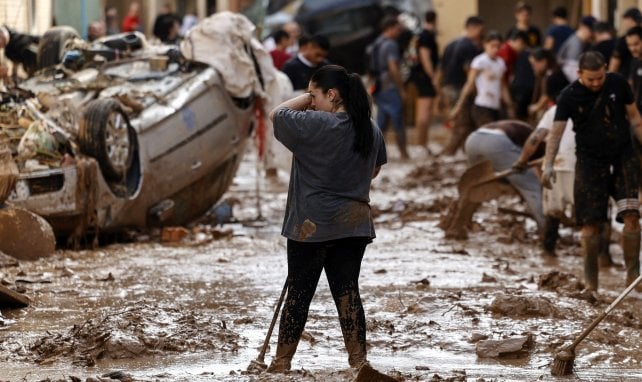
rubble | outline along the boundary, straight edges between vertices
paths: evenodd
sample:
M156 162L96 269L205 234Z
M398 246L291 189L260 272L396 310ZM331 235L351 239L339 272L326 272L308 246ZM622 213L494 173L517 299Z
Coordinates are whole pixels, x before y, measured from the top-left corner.
M525 336L516 336L505 339L497 340L480 340L476 345L476 353L479 358L496 358L502 356L524 356L532 344L532 335L527 335Z

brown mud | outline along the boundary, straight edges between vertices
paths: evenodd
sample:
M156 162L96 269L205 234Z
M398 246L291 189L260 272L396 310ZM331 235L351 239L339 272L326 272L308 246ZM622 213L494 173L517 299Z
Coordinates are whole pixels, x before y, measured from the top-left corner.
M135 243L109 245L96 250L58 251L53 257L30 262L1 258L0 283L25 293L32 301L26 309L2 309L0 319L0 381L326 381L351 381L357 373L349 368L335 310L325 277L321 279L290 374L247 374L247 367L258 355L286 275L285 240L279 234L287 192L286 169L279 170L280 182L261 180L261 214L268 222L256 221L255 160L251 153L244 161L228 195L242 201L235 208L236 222L217 230L205 220L190 228L181 242L161 242L161 232L135 233ZM534 221L519 215L502 213L502 208L523 211L525 206L515 197L505 197L484 204L474 218L468 241L447 240L437 225L442 214L456 195L457 176L467 167L463 155L450 158L426 157L423 151L412 146L412 161L400 162L392 148L389 162L374 181L371 198L378 238L367 249L361 272L361 293L366 312L369 359L373 367L403 381L518 381L557 380L548 372L555 349L570 341L622 291L625 277L621 269L601 269L599 295L585 294L581 283L582 265L576 233L568 228L562 228L557 260L540 256ZM641 313L642 295L634 292L578 346L574 375L560 380L607 381L634 381L642 379ZM476 344L483 340L501 340L527 337L528 345L518 352L492 358L477 357ZM268 364L274 352L277 327L265 360ZM614 260L622 262L619 246L612 245Z

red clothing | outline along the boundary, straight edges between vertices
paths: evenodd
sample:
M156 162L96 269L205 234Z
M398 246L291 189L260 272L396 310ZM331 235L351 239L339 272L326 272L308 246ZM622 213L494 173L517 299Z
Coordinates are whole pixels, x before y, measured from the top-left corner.
M285 62L287 62L291 57L292 56L283 50L275 49L270 52L270 54L273 60L273 63L276 69L281 70L281 69Z
M140 24L140 20L139 16L129 16L129 15L124 17L122 24L122 32L131 32L139 30L141 25Z
M512 48L508 42L505 42L500 48L498 52L498 56L502 58L504 61L507 69L504 75L506 80L509 81L512 79L515 62L516 62L518 55L517 51Z

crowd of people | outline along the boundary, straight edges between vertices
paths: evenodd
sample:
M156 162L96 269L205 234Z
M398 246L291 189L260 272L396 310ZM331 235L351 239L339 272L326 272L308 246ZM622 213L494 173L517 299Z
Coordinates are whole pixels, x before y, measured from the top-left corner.
M618 38L612 26L591 16L582 16L575 30L569 25L567 8L557 6L551 14L551 23L544 33L531 22L532 7L521 0L514 8L515 23L506 33L490 30L479 16L469 16L464 25L465 33L446 45L441 56L437 41L437 15L433 10L426 13L422 30L410 45L410 64L402 41L403 27L396 16L383 17L380 35L368 48L369 91L376 105L376 126L383 131L390 122L393 126L400 160L407 160L409 156L403 112L404 101L409 84L416 88L415 126L419 143L430 157L429 130L435 99L439 99L452 128L450 138L439 155L453 156L462 148L471 166L488 159L495 171L511 170L507 180L526 202L529 213L536 222L544 256L555 257L560 221L573 222L579 228L585 286L590 293L598 290L599 268L616 266L609 253L612 218L623 224L621 242L627 286L640 277L640 230L639 217L640 161L637 142L642 143L642 98L642 14L638 8L627 9L621 20L626 33ZM296 91L308 92L283 105L273 117L282 114L285 120L275 119L275 134L294 152L295 162L307 168L321 159L307 158L320 136L321 126L316 126L309 138L302 126L313 123L305 118L329 116L302 113L317 101L315 74L326 68L329 42L321 36L302 36L297 40L294 34L280 30L273 35L273 46L270 50L276 67L288 75ZM300 335L301 324L318 278L320 268L308 279L297 280L291 274L293 294L306 292L305 303L289 298L282 321L277 358L270 369L277 371L288 369ZM319 212L315 210L286 219L285 228L289 223L301 231L284 231L288 239L288 268L299 270L293 252L308 253L326 245L342 249L336 242L311 243L308 250L304 244L319 229L297 219ZM346 100L345 92L333 93L333 86L320 92L329 102L315 108L335 113L343 111L343 103L335 104L335 98ZM354 344L354 334L342 326L352 366L355 353L363 359L363 350ZM303 136L291 141L278 132L288 126ZM297 143L304 141L309 148L297 155ZM329 267L331 255L317 255L310 258L323 259ZM341 317L343 304L332 289ZM358 315L349 320L362 331ZM529 161L542 157L541 169ZM360 259L364 248L354 248L354 255ZM301 121L293 125L285 122L287 116ZM324 141L324 147L336 147L340 139L329 144ZM300 193L291 180L291 192ZM299 42L298 51L292 51L295 41ZM403 66L410 67L408 75L404 75ZM360 311L358 298L353 308ZM328 278L334 277L328 267ZM322 171L310 179L318 179ZM295 310L301 317L293 318Z

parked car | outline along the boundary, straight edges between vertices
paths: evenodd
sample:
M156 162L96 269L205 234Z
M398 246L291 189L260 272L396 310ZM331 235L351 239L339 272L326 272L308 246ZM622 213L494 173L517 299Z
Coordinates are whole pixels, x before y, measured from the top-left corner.
M423 1L418 4L411 0L400 1L382 0L355 0L351 1L333 0L304 0L297 12L295 19L301 26L304 32L308 34L320 34L325 36L330 40L331 48L328 58L331 62L344 66L351 71L364 74L366 70L366 63L364 59L366 55L366 47L376 39L380 32L379 24L384 16L388 14L405 14L402 20L407 21L406 27L417 33L421 25L420 18L424 11L432 8L432 1Z
M230 185L243 156L246 144L254 125L254 93L241 97L229 93L220 72L210 65L177 59L177 49L168 46L149 47L142 36L121 35L109 38L98 51L119 41L131 49L133 41L143 41L125 57L74 71L59 65L21 84L22 89L32 95L15 98L3 97L4 109L12 112L25 132L13 149L21 171L16 185L9 202L46 218L58 236L81 235L88 231L116 231L128 227L184 224L202 215L220 198ZM66 64L87 57L86 50L79 55L69 51L60 58Z

